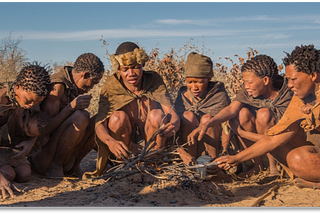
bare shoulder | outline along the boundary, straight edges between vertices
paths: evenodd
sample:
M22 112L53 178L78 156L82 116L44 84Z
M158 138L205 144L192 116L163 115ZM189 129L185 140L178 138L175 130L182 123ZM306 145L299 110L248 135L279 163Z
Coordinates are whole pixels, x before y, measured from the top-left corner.
M62 83L56 83L53 87L52 91L50 93L51 96L54 96L60 98L63 96L66 88L64 84Z

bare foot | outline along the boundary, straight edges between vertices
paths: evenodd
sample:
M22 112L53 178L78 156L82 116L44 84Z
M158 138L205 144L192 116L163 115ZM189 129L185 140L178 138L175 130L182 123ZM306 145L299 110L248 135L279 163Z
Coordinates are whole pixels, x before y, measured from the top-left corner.
M302 188L307 188L320 189L320 183L311 182L304 180L300 178L296 178L295 180L294 178L294 183L297 187Z

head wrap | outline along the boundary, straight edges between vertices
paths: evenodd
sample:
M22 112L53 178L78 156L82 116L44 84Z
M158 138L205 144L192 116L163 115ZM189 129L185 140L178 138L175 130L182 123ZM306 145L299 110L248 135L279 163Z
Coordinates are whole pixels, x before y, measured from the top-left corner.
M125 53L117 55L113 54L110 56L110 60L115 70L118 70L121 65L124 66L128 66L136 64L136 63L142 65L148 60L148 57L144 50L142 49L135 48L134 51Z
M210 80L213 76L213 64L212 60L208 57L197 53L195 52L191 52L188 56L185 65L185 77L189 77L206 78L210 78Z

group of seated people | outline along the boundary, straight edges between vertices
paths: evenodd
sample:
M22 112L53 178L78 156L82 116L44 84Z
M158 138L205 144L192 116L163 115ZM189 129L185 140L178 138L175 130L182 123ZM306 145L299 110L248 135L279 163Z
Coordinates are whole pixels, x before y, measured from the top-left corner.
M181 87L175 100L173 101L160 74L153 71L146 71L142 68L148 60L148 56L143 49L133 42L123 42L110 57L114 73L107 77L101 88L98 113L92 117L86 109L89 105L92 97L89 90L100 81L105 71L102 61L95 54L87 53L80 55L72 66L65 66L58 72L51 75L46 67L36 63L28 63L21 69L14 82L0 83L0 194L4 197L8 194L13 198L15 188L12 182L27 182L31 177L31 171L49 177L62 177L69 175L85 178L99 177L112 159L125 160L142 148L155 132L160 131L155 140L154 150L166 147L169 139L175 135L179 135L179 144L190 158L182 160L188 165L194 164L196 159L203 155L208 155L221 169L226 170L248 160L254 160L254 166L245 173L249 175L259 172L263 166L262 156L266 154L269 163L270 175L278 175L277 162L291 175L298 187L320 188L320 134L320 99L319 95L320 73L320 51L312 45L304 45L298 46L284 57L285 75L279 75L278 67L272 58L266 55L257 55L246 61L241 67L241 74L244 82L243 87L231 102L223 82L213 81L213 62L208 56L194 52L189 53L184 66L185 86ZM96 170L92 172L83 172L79 162L93 149L97 150ZM234 155L227 155L232 132L241 141L242 151Z

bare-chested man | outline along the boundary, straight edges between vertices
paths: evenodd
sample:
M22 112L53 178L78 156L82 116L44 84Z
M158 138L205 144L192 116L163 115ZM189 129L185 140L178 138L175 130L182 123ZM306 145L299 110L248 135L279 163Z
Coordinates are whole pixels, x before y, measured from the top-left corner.
M31 173L31 169L28 161L26 157L35 143L36 137L47 132L50 124L50 118L45 112L33 112L29 110L43 100L49 93L51 89L50 78L48 71L43 67L36 63L33 64L28 64L22 68L17 77L15 82L6 84L0 84L0 194L5 198L8 192L11 197L13 196L12 185L10 182L14 181L21 182L26 182L30 179ZM34 110L39 110L39 106L38 108Z
M130 152L138 148L137 143L144 139L146 141L164 124L160 134L156 138L156 144L154 150L165 146L167 138L171 136L179 129L180 123L179 117L172 107L172 103L164 83L160 75L153 71L144 71L143 67L148 58L144 50L134 43L130 42L123 42L117 49L115 54L111 55L111 62L116 72L108 78L102 87L100 97L98 114L96 120L96 131L98 147L98 155L97 168L95 172L83 174L86 177L92 177L99 176L107 165L109 155L113 154L116 158L123 159L128 157Z
M199 128L195 129L188 137L189 141L195 140L197 138L199 140L203 138L204 134L208 128L229 120L230 120L231 127L234 127L234 123L239 124L243 131L241 132L233 128L234 131L241 136L242 141L244 148L248 147L261 138L267 129L273 126L281 118L287 107L292 97L292 95L285 79L278 75L277 65L272 58L266 55L257 55L244 63L241 68L241 72L244 82L244 86L240 92L236 96L229 106L220 111L219 113L205 123L200 124ZM260 172L263 166L261 157L257 156L254 160L255 162L254 167L250 170L248 172L242 173L242 176L249 175ZM278 173L276 167L274 159L269 154L269 162L271 174L273 175Z
M319 106L320 106L319 88L320 78L320 50L315 49L313 45L304 46L297 46L293 51L284 58L285 69L288 82L288 86L295 93L288 107L280 121L274 126L267 131L266 135L249 148L233 156L223 157L216 159L220 167L226 169L243 161L260 156L268 152L276 159L286 167L296 176L295 183L298 187L320 188L320 147L319 128L320 122L319 118L320 112Z
M94 117L90 117L90 113L83 109L88 108L92 96L89 94L85 95L93 86L99 82L103 75L104 71L104 66L101 60L94 54L90 53L86 53L79 56L76 60L73 67L68 66L64 66L60 72L51 75L51 81L54 85L54 89L41 105L41 110L48 113L52 118L52 127L48 136L42 136L37 142L35 146L38 150L33 154L31 160L33 167L38 173L51 177L62 177L67 173L78 177L82 177L82 171L80 165L80 161L91 151L94 146Z

